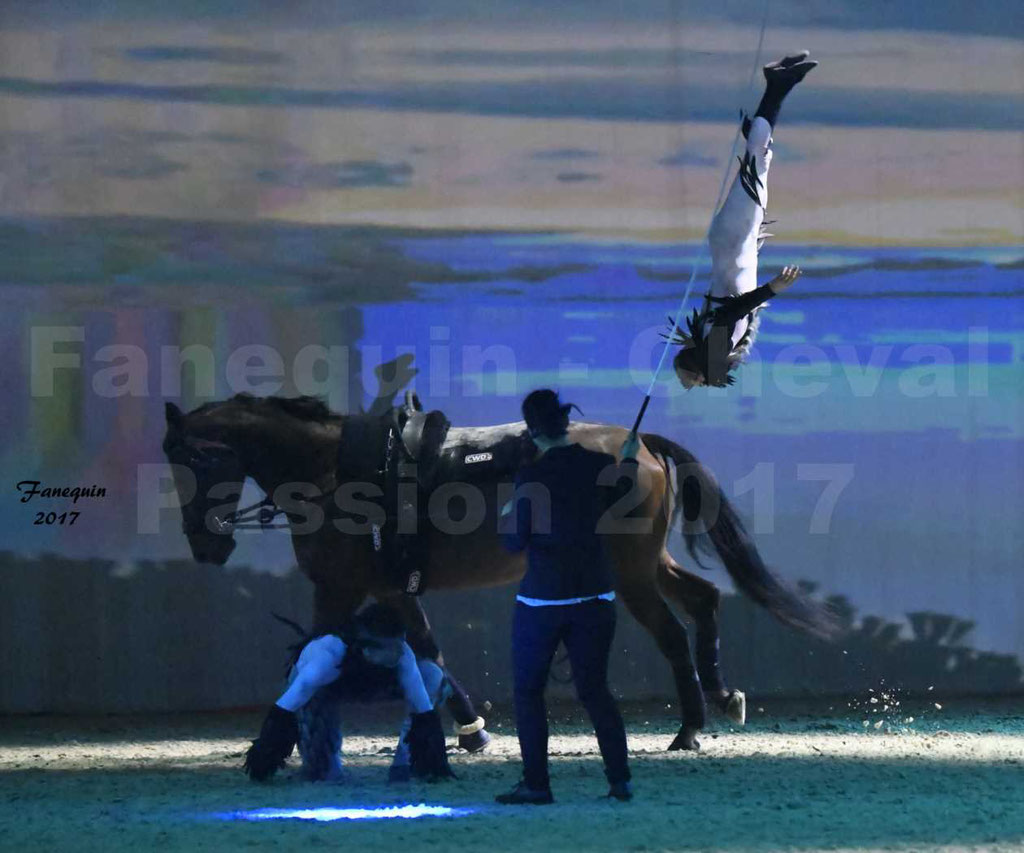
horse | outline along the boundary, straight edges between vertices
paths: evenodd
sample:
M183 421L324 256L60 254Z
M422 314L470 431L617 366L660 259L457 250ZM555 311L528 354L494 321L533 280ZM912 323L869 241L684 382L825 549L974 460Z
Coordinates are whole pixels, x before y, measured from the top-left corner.
M407 623L409 641L418 655L445 663L418 597L407 595L375 558L373 535L351 533L337 522L338 492L349 484L338 482L338 459L345 459L347 437L354 442L360 416L336 414L319 397L258 397L244 393L185 412L171 402L165 403L166 431L162 447L171 466L182 514L182 526L195 560L223 566L234 548L234 524L243 481L250 477L268 497L266 504L285 512L299 569L314 583L313 632L343 623L370 596L398 609ZM699 552L716 554L739 590L785 623L819 637L833 637L837 625L828 609L789 585L766 567L749 535L710 471L674 441L651 433L641 433L628 531L604 535L614 570L616 592L628 610L651 635L672 669L680 703L682 723L668 749L700 749L695 736L704 725L707 700L741 723L736 691L727 690L717 665L719 589L711 582L683 569L666 548L670 527L680 526L689 555L700 565ZM480 517L471 530L459 524L426 527L423 572L430 589L451 590L513 584L525 574L525 557L502 548L498 521L514 472L504 471L489 477L485 466L474 466L473 480L480 496ZM522 421L493 426L451 427L443 441L443 451L458 451L459 459L485 459L512 446L533 448ZM454 694L448 703L463 747L472 750L486 746L487 735L469 697L449 671ZM583 446L618 457L628 430L612 425L573 421L568 436ZM677 605L695 621L696 667L686 630L669 605Z

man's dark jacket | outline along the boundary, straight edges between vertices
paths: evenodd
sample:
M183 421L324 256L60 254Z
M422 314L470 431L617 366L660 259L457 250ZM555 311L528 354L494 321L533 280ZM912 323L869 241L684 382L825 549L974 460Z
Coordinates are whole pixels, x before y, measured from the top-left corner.
M599 530L614 528L610 508L630 487L629 470L616 464L614 456L589 450L578 444L550 448L536 461L520 469L516 479L515 529L504 532L504 545L511 551L528 550L528 568L520 586L519 595L533 599L556 600L582 598L611 592L614 586L610 562ZM511 528L513 519L506 516L504 522Z

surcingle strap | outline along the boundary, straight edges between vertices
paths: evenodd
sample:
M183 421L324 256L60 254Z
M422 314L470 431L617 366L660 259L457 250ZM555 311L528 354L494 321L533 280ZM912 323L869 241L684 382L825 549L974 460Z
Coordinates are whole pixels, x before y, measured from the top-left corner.
M410 465L415 461L408 454L397 424L389 427L382 467L384 482L384 504L386 519L384 525L374 530L374 549L381 572L393 579L393 583L405 594L421 595L425 588L422 571L427 561L426 543L428 519L421 510L428 502L415 476L416 468Z
M368 494L360 494L361 499L378 505L378 519L370 520L370 533L376 570L398 590L419 594L423 591L421 572L422 562L423 523L421 519L409 518L409 512L416 513L417 501L408 501L408 489L417 490L416 482L403 480L406 464L411 461L405 451L399 426L391 416L353 415L344 421L336 468L337 483L342 484L361 483L371 487ZM367 522L366 516L352 516L360 524ZM410 581L411 575L417 575L416 581Z
M336 464L337 483L361 482L381 485L381 461L390 423L389 418L361 414L348 416L344 420Z
M421 569L414 569L409 574L406 580L406 586L404 592L410 595L419 595L423 593L422 582L423 575Z

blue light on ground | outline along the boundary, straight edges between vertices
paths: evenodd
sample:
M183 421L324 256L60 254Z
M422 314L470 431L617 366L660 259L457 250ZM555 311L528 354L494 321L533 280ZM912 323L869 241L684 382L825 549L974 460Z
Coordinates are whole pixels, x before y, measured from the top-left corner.
M396 806L369 808L348 808L326 807L286 809L268 808L221 813L216 816L223 820L237 820L258 821L284 819L296 819L323 822L342 820L412 819L424 817L458 817L473 813L473 809L428 805L421 803Z

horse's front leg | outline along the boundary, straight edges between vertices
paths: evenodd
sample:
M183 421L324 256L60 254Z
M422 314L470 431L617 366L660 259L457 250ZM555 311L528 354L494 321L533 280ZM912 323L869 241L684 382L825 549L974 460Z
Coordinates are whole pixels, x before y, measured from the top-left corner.
M387 603L397 608L405 619L408 643L417 656L435 661L445 672L451 691L445 704L455 720L455 729L460 747L472 753L483 750L490 741L490 736L484 728L484 719L478 715L472 702L465 690L444 663L443 656L431 629L424 609L418 598L403 594L387 598Z

